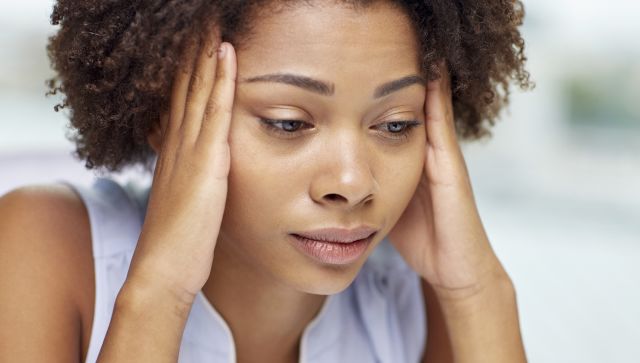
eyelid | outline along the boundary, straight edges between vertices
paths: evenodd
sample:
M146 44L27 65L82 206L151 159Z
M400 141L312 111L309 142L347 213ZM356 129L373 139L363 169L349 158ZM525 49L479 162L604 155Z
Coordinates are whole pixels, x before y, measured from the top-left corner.
M385 121L381 123L376 124L376 127L382 126L395 123L402 124L404 125L404 129L400 132L395 133L383 132L389 135L395 135L393 136L385 136L385 138L394 141L402 141L407 139L413 134L414 130L421 126L424 122L417 120L392 120L388 121Z
M397 123L408 124L412 125L417 126L424 124L424 122L419 120L409 119L403 119L399 120L394 120L384 121L375 125L376 126L388 124Z
M378 120L386 120L390 118L397 117L404 121L409 120L414 120L417 118L415 109L407 106L395 108L387 112L378 117ZM388 121L379 121L382 122L390 122ZM396 116L398 115L406 115L404 116Z
M389 141L401 141L407 139L411 136L413 130L425 122L418 120L390 120L378 123L374 125L374 128L378 129L379 127L391 124L401 124L405 127L399 132L390 132L380 131L381 134L391 135L393 136L382 136ZM286 131L274 125L286 122L297 123L304 125L309 125L314 126L309 123L301 120L285 119L271 119L260 117L259 120L262 126L266 128L270 132L274 133L286 139L291 139L303 136L300 128L293 131Z
M287 119L272 119L261 117L259 119L261 126L265 128L269 132L274 133L286 139L290 139L303 136L299 134L305 129L298 129L292 132L286 131L274 125L279 124L286 122L293 122L298 123L314 126L309 123L301 120Z
M271 125L276 124L287 122L292 122L304 124L309 125L313 125L303 120L296 119L292 119L276 118L272 119L263 117L260 117L260 121L265 124Z

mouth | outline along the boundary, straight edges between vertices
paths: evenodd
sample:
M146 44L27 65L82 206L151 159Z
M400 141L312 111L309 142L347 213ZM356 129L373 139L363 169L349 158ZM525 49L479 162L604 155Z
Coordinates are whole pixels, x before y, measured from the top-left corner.
M364 225L362 225L352 229L342 228L324 228L300 232L293 232L292 234L297 235L303 238L316 241L339 243L352 243L369 237L378 231L377 229Z
M374 231L364 238L348 241L344 240L351 238L337 238L333 241L329 240L320 240L309 238L305 235L295 234L290 234L293 244L299 251L317 261L325 264L338 265L345 265L350 264L358 260L364 254L377 232Z

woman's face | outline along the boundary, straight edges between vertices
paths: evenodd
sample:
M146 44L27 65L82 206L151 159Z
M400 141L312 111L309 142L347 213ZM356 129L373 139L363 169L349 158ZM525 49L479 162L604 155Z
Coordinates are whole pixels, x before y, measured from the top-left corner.
M419 66L418 43L409 19L403 12L384 2L357 11L338 2L319 6L296 5L279 12L258 14L252 33L237 51L238 67L237 89L230 132L231 164L227 202L216 253L233 262L234 268L247 268L287 286L309 293L328 294L339 292L350 284L368 256L398 220L414 193L423 169L425 150L424 108L425 88ZM378 230L365 252L353 262L340 264L321 262L301 252L294 246L292 233L330 227L350 229L362 225L373 227ZM419 125L412 128L395 122L418 121ZM260 119L281 121L270 127Z

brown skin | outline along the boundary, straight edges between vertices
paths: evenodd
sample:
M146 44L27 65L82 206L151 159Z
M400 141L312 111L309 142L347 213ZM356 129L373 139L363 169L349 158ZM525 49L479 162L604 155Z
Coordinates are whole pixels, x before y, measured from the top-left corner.
M94 293L92 248L88 216L83 203L71 190L63 186L31 186L20 188L0 197L0 333L0 361L5 362L5 357L11 357L13 361L36 362L84 362L89 342L93 312Z
M388 4L372 7L354 17L353 10L339 6L301 7L260 19L254 46L243 47L237 54L229 47L223 61L192 49L185 59L199 55L195 68L177 74L169 115L148 140L159 155L148 212L129 275L120 295L100 358L101 362L146 358L154 362L175 361L184 324L194 296L201 288L233 329L239 362L262 361L268 356L279 362L296 361L300 334L324 301L324 295L346 289L376 244L388 233L411 267L425 279L425 296L441 304L426 306L432 315L426 361L435 362L450 354L459 362L471 361L484 351L483 361L524 361L511 284L488 244L477 214L464 164L455 136L448 82L429 82L429 90L418 84L397 91L381 100L370 99L378 84L419 72L417 50L407 18ZM92 273L87 219L77 200L61 191L47 203L34 203L35 192L14 192L0 200L0 211L16 219L0 225L3 256L33 256L33 249L25 250L23 241L66 241L59 250L63 261L83 260L76 268L47 262L38 265L36 282L48 273L70 282ZM362 223L378 226L381 230L365 255L354 264L340 268L317 264L294 250L286 239L286 233L337 224L350 226ZM86 332L91 320L91 296L80 295L76 285L63 283L55 291L38 282L34 287L56 303L47 318L41 308L44 330L82 339L82 348L41 340L43 353L69 361L80 350L86 354ZM286 70L335 83L335 96L321 96L287 85L244 83L244 78ZM0 354L31 359L41 353L20 351L20 337L31 333L20 327L23 320L3 311L0 338ZM297 139L282 139L263 131L257 117L300 119L314 126ZM428 119L428 127L418 126L407 140L390 142L380 130L382 122ZM63 206L56 223L42 225L24 234L30 205ZM2 277L0 289L32 301L20 277ZM282 335L276 351L260 345L269 332L258 328L278 325ZM17 258L6 258L6 272L0 276L15 275ZM18 310L19 300L2 295L2 300ZM329 27L342 30L326 34L313 29ZM39 213L44 219L52 211L41 206ZM512 349L500 350L506 336ZM445 215L445 210L455 202L461 203ZM72 235L78 221L85 227ZM274 305L287 314L273 314ZM200 82L189 83L192 72ZM85 246L74 254L75 243ZM92 287L90 278L80 285ZM71 297L66 305L59 296Z
M253 23L262 16L266 6L296 4L296 0L202 0L160 1L151 6L146 2L87 0L56 0L51 17L52 24L60 26L47 45L48 54L56 74L49 82L49 91L63 93L62 101L55 108L68 107L70 126L74 131L70 138L75 145L77 157L86 162L87 167L115 171L132 164L143 163L151 168L154 154L147 141L147 136L170 101L172 83L184 43L194 39L202 39L212 26L220 26L224 39L240 49ZM397 4L411 14L421 46L420 58L423 70L431 80L438 77L438 61L446 59L451 74L456 125L459 134L463 139L471 140L487 136L499 113L507 104L512 83L524 89L532 86L525 65L524 43L519 30L525 14L521 0L382 0ZM337 2L365 8L377 2L374 0L338 0ZM336 0L304 1L321 7Z
M210 276L203 288L205 294L229 324L233 333L240 361L256 361L260 356L297 357L300 336L304 328L318 311L326 295L340 292L351 283L369 255L398 219L414 192L424 160L424 126L412 131L406 140L395 140L383 123L407 120L424 121L425 85L417 83L378 99L371 97L380 84L406 76L420 74L416 41L410 22L403 12L381 3L358 16L342 5L319 7L299 7L260 19L255 25L255 35L238 50L238 80L230 132L231 166L227 203ZM363 257L351 265L340 267L318 264L296 250L287 240L287 233L331 226L353 227L361 224L373 226L381 230ZM289 85L269 82L245 82L250 78L271 73L294 73L334 83L335 95L321 95ZM259 122L259 117L303 121L309 125L293 139L287 139L268 132ZM160 132L150 138L150 145L160 153ZM270 336L280 342L276 347L264 336ZM323 32L332 27L335 32Z
M468 173L455 131L450 81L448 76L428 83L425 105L427 130L426 157L422 176L411 202L388 236L409 265L422 277L423 291L427 305L428 331L434 333L428 340L423 362L524 362L526 358L519 326L515 290L510 278L492 249L476 207ZM447 74L446 64L441 63L442 74Z

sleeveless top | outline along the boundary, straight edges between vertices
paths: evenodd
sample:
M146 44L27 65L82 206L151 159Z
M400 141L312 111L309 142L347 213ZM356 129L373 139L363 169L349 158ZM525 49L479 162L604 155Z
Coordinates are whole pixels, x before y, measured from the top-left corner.
M328 296L319 312L304 330L300 345L299 363L337 363L341 362L372 363L416 363L421 359L426 341L426 318L419 276L408 267L400 255L385 237L369 257L350 286L339 293ZM107 331L117 295L125 280L146 212L146 206L150 189L129 181L124 185L109 178L97 178L91 186L60 180L79 195L87 208L90 220L95 274L95 297L94 316L86 362L95 362ZM200 291L195 300L186 323L179 353L179 363L219 362L236 363L236 354L232 333L224 319Z

